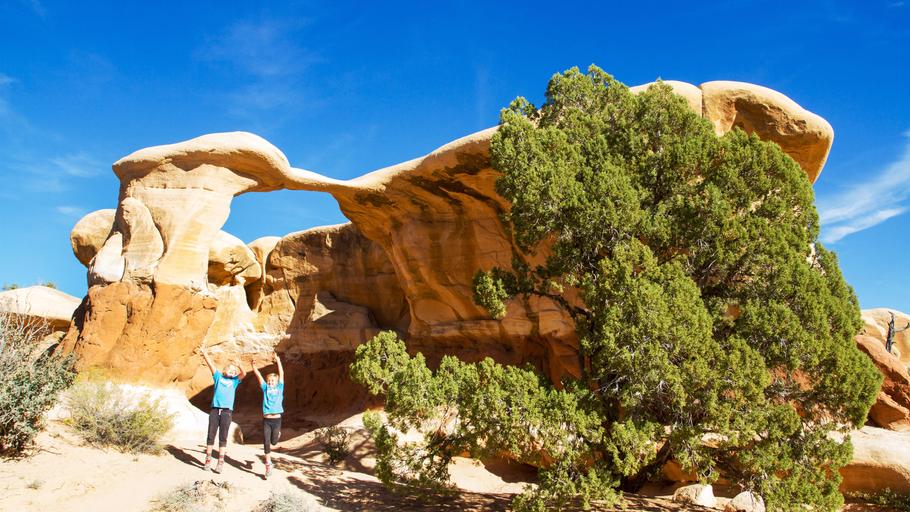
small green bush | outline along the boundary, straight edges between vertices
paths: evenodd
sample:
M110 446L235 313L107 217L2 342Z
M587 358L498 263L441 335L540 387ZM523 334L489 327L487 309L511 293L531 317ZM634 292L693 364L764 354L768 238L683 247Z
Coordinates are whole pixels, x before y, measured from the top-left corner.
M910 495L904 494L899 494L887 488L883 491L875 493L852 493L848 496L852 499L893 509L903 512L910 512Z
M224 510L233 492L233 488L228 482L217 482L210 480L208 481L199 481L181 486L174 490L161 495L153 501L153 505L148 512L208 512Z
M255 512L314 512L321 509L311 500L307 500L305 496L300 493L289 490L286 490L277 492L273 491L268 499L260 504Z
M337 426L332 426L321 429L317 438L324 444L324 452L328 455L330 463L334 465L345 459L350 453L349 442L349 433L345 428Z
M0 455L5 456L17 455L30 445L35 437L43 428L43 415L54 405L60 392L70 386L74 379L73 358L53 353L42 341L50 332L45 324L28 320L18 315L0 313Z
M146 452L153 453L160 450L159 439L173 427L173 417L159 401L143 397L134 403L125 395L121 388L108 382L80 382L72 388L68 394L66 403L70 413L69 424L89 443L98 446L112 446L127 452Z

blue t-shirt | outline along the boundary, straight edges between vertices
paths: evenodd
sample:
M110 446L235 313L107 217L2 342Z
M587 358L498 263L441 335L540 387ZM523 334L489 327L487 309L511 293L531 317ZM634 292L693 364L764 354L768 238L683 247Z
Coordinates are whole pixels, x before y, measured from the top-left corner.
M214 393L212 403L212 408L220 408L233 409L236 389L239 384L240 380L239 376L231 377L226 376L217 370L213 375L214 385Z
M264 415L271 414L279 414L283 413L283 401L284 383L280 381L275 387L271 387L264 382L261 387L263 392L263 402L262 407Z

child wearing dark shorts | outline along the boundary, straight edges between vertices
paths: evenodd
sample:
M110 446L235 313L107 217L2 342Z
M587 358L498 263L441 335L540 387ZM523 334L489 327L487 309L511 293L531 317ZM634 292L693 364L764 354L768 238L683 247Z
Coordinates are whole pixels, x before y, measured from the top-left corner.
M223 471L227 442L228 431L230 426L236 390L245 373L234 361L228 365L223 373L216 369L205 349L200 347L199 351L212 374L214 383L214 392L209 417L206 446L204 470L208 471L212 469L212 463L211 454L217 433L219 440L218 462L214 472L219 473Z
M277 365L278 373L271 373L264 379L252 360L250 363L263 391L263 442L265 458L265 467L264 478L270 478L272 471L271 458L270 454L272 445L277 445L280 437L281 421L281 416L283 412L284 374L282 363L276 352L273 359Z

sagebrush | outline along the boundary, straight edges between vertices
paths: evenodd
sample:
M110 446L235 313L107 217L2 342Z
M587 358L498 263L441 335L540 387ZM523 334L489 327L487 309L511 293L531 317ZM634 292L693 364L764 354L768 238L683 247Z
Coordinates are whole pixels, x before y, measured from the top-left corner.
M181 486L171 491L164 493L153 500L149 512L220 512L225 510L234 492L233 487L227 482L217 482L209 480L207 481L198 481Z
M48 338L50 331L46 323L7 313L0 313L0 455L7 456L19 454L28 447L43 428L43 416L55 403L61 391L70 386L75 377L72 357L58 354L53 351L55 340Z
M111 446L126 452L146 452L153 453L160 450L160 440L173 426L173 417L161 403L144 395L137 397L128 396L118 385L108 382L84 381L76 384L68 391L65 402L70 415L68 422L88 443L98 446Z
M311 498L293 490L283 490L281 491L273 491L268 499L260 504L255 512L316 512L322 509Z

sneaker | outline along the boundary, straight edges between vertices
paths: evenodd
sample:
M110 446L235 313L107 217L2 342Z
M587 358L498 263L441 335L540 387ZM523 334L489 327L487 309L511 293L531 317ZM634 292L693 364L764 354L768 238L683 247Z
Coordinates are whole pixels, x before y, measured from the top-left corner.
M224 464L224 460L219 460L216 467L215 468L214 472L220 474L223 472Z
M272 472L272 466L271 464L267 464L266 463L265 468L264 478L267 479L271 476Z
M209 456L205 459L205 463L203 469L205 471L211 471L212 469L212 460Z

